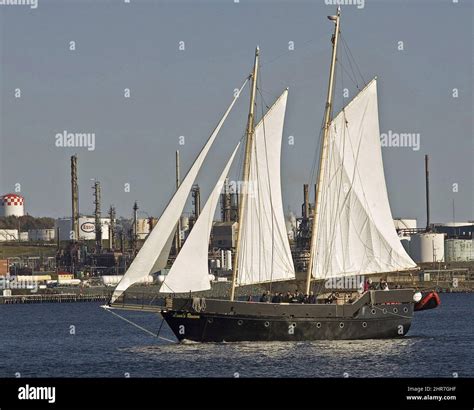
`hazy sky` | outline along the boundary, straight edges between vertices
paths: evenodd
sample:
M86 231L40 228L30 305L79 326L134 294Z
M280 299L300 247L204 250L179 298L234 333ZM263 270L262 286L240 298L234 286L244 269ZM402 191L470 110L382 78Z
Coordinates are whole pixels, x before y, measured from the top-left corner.
M62 217L70 214L69 157L78 153L81 214L93 212L91 178L98 178L102 184L103 212L113 203L121 216L129 216L135 199L143 212L159 216L174 189L174 152L180 148L183 175L232 99L232 93L250 72L257 43L262 51L261 90L266 103L270 105L286 86L290 88L282 152L283 205L299 214L303 183L310 182L326 95L333 25L325 17L335 11L334 1L260 0L171 1L121 0L72 1L38 0L38 7L0 5L0 100L0 194L20 188L30 215ZM385 173L393 216L416 217L421 225L425 224L424 191L424 154L430 154L432 221L452 221L454 198L456 221L473 219L473 35L472 30L473 8L471 0L432 0L366 0L362 4L342 6L341 33L366 81L378 75L380 132L420 134L420 147L383 147ZM249 96L246 88L212 150L198 181L205 199L238 139L244 134ZM356 91L347 55L341 45L340 61L347 71L337 68L336 110L353 97ZM56 133L95 133L95 149L56 147ZM295 145L287 145L289 135L294 136ZM349 98L343 98L343 88L348 88ZM179 136L185 136L185 145L179 145ZM130 99L123 96L126 88L130 89ZM75 50L70 50L71 41L75 41ZM238 176L235 166L231 178ZM123 189L129 182L130 192Z

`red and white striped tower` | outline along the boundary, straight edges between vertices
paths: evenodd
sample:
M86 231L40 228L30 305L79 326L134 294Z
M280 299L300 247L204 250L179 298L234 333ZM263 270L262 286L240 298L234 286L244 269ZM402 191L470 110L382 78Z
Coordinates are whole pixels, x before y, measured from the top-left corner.
M0 216L8 217L9 216L15 216L19 217L24 215L24 197L17 194L10 193L4 195L0 197Z

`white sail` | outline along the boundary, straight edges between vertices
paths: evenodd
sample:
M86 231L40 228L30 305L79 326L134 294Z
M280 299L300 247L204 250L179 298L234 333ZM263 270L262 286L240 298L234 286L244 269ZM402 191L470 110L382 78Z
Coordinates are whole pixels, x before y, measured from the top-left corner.
M138 281L152 273L166 266L167 254L165 256L162 249L167 248L167 244L175 229L178 220L181 215L193 184L198 173L218 133L240 94L248 79L247 79L223 116L196 159L152 231L146 240L122 279L115 289L111 299L111 304L129 287ZM156 263L160 257L161 265Z
M290 279L295 277L294 268L285 223L281 191L280 165L281 149L281 143L288 91L286 89L255 128L255 136L251 154L247 204L243 217L241 240L239 247L237 284L242 285Z
M313 254L312 275L317 279L395 271L412 268L416 266L404 249L395 231L386 188L382 159L379 128L376 79L373 79L338 115L330 124L325 178L322 182L321 205L318 221L318 232Z
M178 255L172 267L160 289L160 293L182 293L208 290L210 287L208 259L209 241L215 212L221 191L230 168L240 144L239 142L230 158L203 209Z

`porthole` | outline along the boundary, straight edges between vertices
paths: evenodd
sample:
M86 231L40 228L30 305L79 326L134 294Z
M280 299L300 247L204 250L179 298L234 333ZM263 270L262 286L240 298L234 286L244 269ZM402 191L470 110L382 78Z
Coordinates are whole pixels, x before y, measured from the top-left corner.
M344 323L342 322L340 322L339 327L342 329L344 327Z
M290 325L294 328L296 327L296 323L294 322Z
M242 320L238 320L238 322L237 322L240 327L243 323L243 321Z
M317 328L321 328L321 324L319 321L316 325Z
M367 327L367 322L362 322L362 327L365 328Z
M393 312L396 313L398 313L398 309L397 308L393 308Z
M374 309L372 309L371 312L374 316L376 314L376 310Z
M406 307L403 308L404 313L407 313L408 312L408 308Z
M213 323L213 319L212 318L208 318L207 322L208 320L208 323Z
M385 308L384 307L382 311L385 315L387 313L387 309Z
M264 324L265 327L269 327L270 324L267 320Z

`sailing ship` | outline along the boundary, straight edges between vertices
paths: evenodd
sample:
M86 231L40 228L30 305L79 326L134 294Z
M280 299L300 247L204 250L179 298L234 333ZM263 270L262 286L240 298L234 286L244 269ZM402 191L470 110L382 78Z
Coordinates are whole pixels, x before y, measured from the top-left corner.
M287 88L255 125L255 105L259 67L259 50L257 46L252 72L236 95L194 162L160 218L113 293L109 308L127 308L125 293L129 287L166 266L177 224L195 180L222 126L246 84L250 83L250 101L245 140L245 153L242 173L243 189L239 194L238 230L229 299L193 297L192 293L210 289L208 251L213 219L220 193L240 145L235 147L201 213L160 288L159 293L167 295L164 304L156 307L179 341L188 340L203 342L270 341L293 341L327 339L357 339L402 337L409 331L417 300L422 296L413 289L369 290L344 303L266 303L238 300L235 294L236 287L295 280L295 270L286 229L282 202L280 172L281 143L288 93ZM334 23L329 81L322 134L309 261L306 278L305 294L310 294L316 283L329 279L354 277L416 269L416 265L403 248L395 230L389 204L383 168L378 117L377 78L373 79L336 116L332 116L336 59L340 28L340 8L335 15L327 17ZM190 294L186 297L175 297L176 294Z

